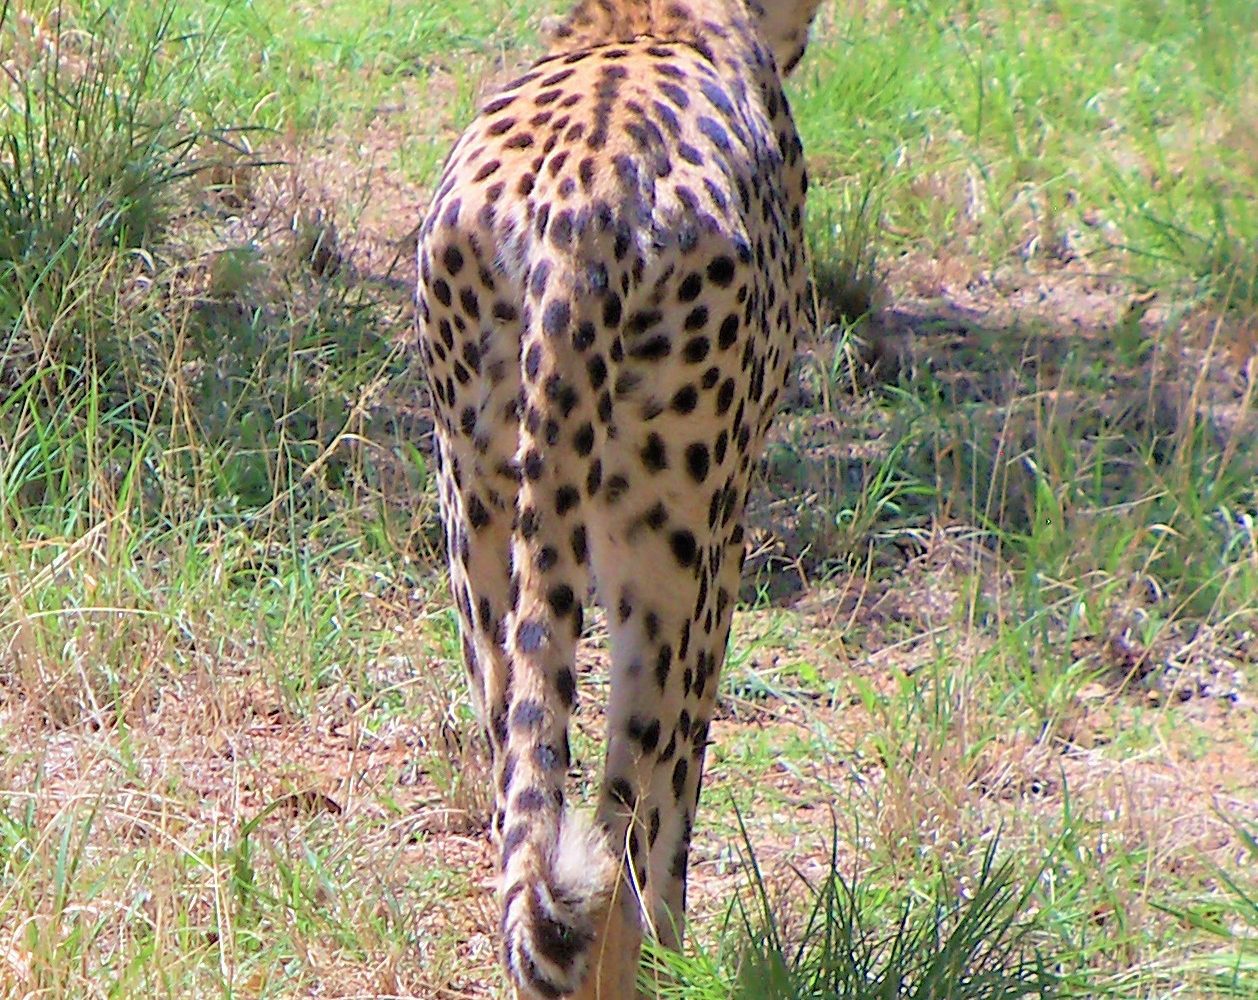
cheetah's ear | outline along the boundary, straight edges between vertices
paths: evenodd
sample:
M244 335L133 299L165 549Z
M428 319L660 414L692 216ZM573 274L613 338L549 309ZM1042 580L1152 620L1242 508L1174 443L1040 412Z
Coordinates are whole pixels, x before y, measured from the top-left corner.
M792 72L803 57L807 45L810 28L822 0L753 0L748 7L758 19L761 36L772 50L780 73L784 76Z

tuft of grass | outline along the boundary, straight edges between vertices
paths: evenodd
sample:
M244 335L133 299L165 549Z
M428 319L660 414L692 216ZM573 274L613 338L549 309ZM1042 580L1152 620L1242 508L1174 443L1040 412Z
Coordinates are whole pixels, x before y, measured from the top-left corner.
M1011 863L997 864L997 838L989 842L977 872L960 889L957 881L940 879L928 891L900 893L868 875L848 881L841 872L836 830L828 865L819 881L797 874L805 898L804 907L787 922L775 903L750 846L749 833L739 820L753 902L740 895L731 904L726 920L727 938L717 949L688 956L648 948L645 978L661 997L692 1000L709 997L740 997L778 1000L829 997L845 1000L928 1000L976 998L987 1000L1056 996L1058 979L1037 951L1035 923L1023 916L1033 892L1013 887Z
M0 130L0 327L6 335L0 358L0 378L12 389L33 372L81 374L84 365L116 363L116 355L97 358L82 346L96 327L112 318L99 312L122 260L159 238L174 208L176 183L188 173L191 153L201 134L181 119L177 109L191 86L190 63L161 58L172 34L170 4L160 9L151 33L129 51L117 52L101 33L100 23L71 24L68 12L54 8L50 28L19 11L7 0L0 7L0 37L14 54L7 87L0 95L5 112ZM48 388L50 401L63 388L53 377Z

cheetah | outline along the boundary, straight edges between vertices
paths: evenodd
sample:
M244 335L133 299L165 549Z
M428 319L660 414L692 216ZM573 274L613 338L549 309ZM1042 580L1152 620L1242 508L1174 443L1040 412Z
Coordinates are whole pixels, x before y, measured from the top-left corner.
M466 670L494 762L494 840L499 856L502 960L517 997L633 997L642 934L680 946L688 855L713 710L744 556L744 507L768 422L783 389L798 331L815 323L803 227L806 180L803 151L780 80L800 62L819 0L586 0L549 28L548 54L486 101L452 150L420 231L416 306L419 351L434 399L440 503ZM578 694L574 659L590 594L605 608L612 659L605 770L592 823L565 808L564 785L570 762L568 723Z

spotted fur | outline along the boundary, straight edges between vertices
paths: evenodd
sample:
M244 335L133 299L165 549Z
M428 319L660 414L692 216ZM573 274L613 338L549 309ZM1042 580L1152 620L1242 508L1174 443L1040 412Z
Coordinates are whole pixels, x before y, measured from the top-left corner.
M813 324L803 231L806 180L802 150L778 73L798 63L819 0L585 0L550 29L551 53L487 100L452 152L421 231L417 304L420 344L437 412L440 497L466 666L494 756L504 964L521 997L631 996L643 928L675 947L681 940L687 861L709 729L743 558L743 514L753 467L792 358L797 331ZM606 610L613 656L605 774L592 826L564 808L569 716L577 697L575 655L591 578Z

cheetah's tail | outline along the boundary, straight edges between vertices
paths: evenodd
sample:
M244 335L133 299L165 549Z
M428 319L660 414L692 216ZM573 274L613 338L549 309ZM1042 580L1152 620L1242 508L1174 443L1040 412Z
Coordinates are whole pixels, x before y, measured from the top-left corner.
M569 762L568 721L576 693L575 666L588 573L582 495L571 473L580 453L574 442L588 435L583 454L598 448L598 427L594 393L584 387L588 359L577 345L601 311L601 300L581 292L584 269L571 254L546 255L542 246L534 251L527 293L530 317L520 343L521 416L516 458L521 472L511 556L514 595L503 638L511 676L504 730L502 849L502 936L505 964L525 998L557 997L583 990L595 964L605 964L603 935L614 891L620 883L619 860L603 829L565 807L563 787Z
M591 953L609 906L616 881L617 866L604 834L582 814L567 810L561 815L557 837L548 857L534 856L537 867L532 877L516 882L504 901L503 935L507 966L519 984L533 995L552 998L575 992L591 973L591 963L599 958Z

